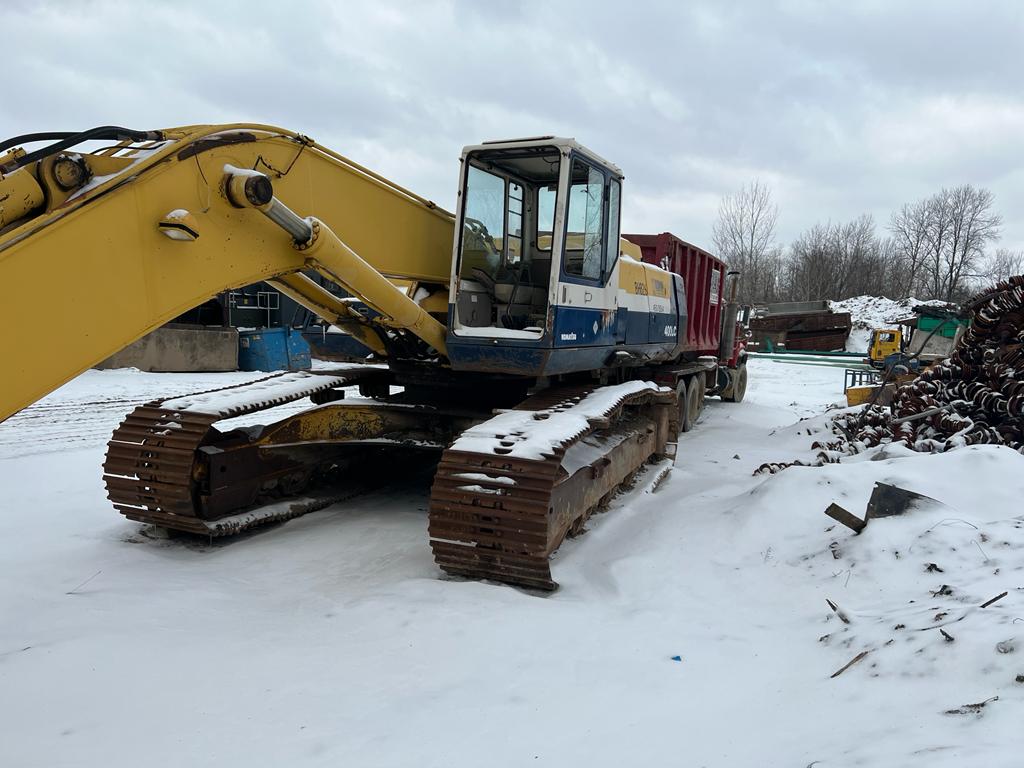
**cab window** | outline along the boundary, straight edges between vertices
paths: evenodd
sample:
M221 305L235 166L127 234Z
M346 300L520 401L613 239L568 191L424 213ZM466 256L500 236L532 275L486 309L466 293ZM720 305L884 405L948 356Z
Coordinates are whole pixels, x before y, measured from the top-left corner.
M608 192L608 233L606 254L604 266L605 273L609 272L614 264L619 252L620 204L620 180L612 178L609 183Z
M552 247L554 228L554 216L557 197L557 185L541 186L537 191L537 246L539 250L550 251Z
M567 274L597 280L602 277L604 265L605 237L604 224L605 178L602 171L578 159L574 159L572 167L567 214L567 228L564 251L564 270Z
M460 275L471 276L474 269L480 269L493 278L501 265L505 243L506 179L470 164L467 175L460 269Z

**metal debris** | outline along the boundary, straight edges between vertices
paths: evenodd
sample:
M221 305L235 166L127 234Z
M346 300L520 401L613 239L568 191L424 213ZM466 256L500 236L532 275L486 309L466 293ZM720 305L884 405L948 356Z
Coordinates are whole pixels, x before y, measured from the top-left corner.
M999 594L988 600L979 607L986 608L990 606L996 602L1007 596L1008 592L1004 591Z
M946 710L943 714L954 715L981 714L982 710L990 703L999 700L999 696L994 696L981 702L963 705L954 709Z
M915 451L941 452L966 445L999 444L1024 452L1024 279L1024 275L1012 277L977 296L967 304L972 308L970 324L950 357L923 371L920 376L898 388L891 408L870 407L862 412L842 414L835 419L835 431L844 438L828 447L853 452L888 441L902 443Z
M865 524L870 520L876 518L895 516L905 513L914 506L926 502L938 503L934 498L892 485L880 482L876 482L867 506Z
M899 515L904 513L921 502L939 503L930 497L889 484L876 482L866 509L865 517L861 519L836 503L831 503L825 511L826 515L849 528L859 535L871 519Z

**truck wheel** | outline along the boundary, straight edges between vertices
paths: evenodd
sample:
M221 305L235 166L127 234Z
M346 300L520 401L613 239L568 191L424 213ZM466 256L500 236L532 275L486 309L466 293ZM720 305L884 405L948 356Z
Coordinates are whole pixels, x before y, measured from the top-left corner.
M691 428L696 424L702 412L704 403L705 391L704 374L699 374L690 378L687 387L687 402L688 416Z
M678 406L679 433L689 432L693 425L690 418L689 397L687 383L685 379L679 381L676 390Z
M730 384L726 391L721 397L724 401L737 403L742 402L745 395L747 384L747 366L744 364L735 369L730 369Z

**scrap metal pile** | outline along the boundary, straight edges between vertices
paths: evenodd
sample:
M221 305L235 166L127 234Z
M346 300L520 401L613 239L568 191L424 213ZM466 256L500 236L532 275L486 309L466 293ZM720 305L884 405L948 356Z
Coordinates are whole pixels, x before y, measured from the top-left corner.
M754 474L773 474L791 466L821 466L884 443L901 444L914 451L936 453L967 445L1000 444L1024 453L1024 275L1015 276L974 297L965 306L970 309L970 324L950 357L925 369L918 377L896 388L891 406L866 405L863 409L837 414L830 425L836 439L815 441L811 446L817 453L814 461L767 462L756 469Z
M889 408L870 405L863 411L842 414L835 419L835 429L845 437L847 452L854 452L889 441L903 444L916 451L941 452L965 445L980 444L1002 444L1024 453L1024 276L1015 276L976 296L967 304L971 309L971 324L950 357L926 369L915 379L899 387ZM820 446L833 449L841 446Z

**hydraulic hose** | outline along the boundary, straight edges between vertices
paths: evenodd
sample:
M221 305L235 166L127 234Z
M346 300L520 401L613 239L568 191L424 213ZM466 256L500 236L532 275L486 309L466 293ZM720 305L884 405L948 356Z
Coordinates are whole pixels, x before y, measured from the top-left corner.
M139 131L116 126L101 126L84 131L75 133L65 132L50 132L25 134L0 142L0 153L25 143L56 140L53 144L28 153L5 166L3 170L9 173L23 166L83 142L91 140L138 141L159 141L164 137L161 131Z

